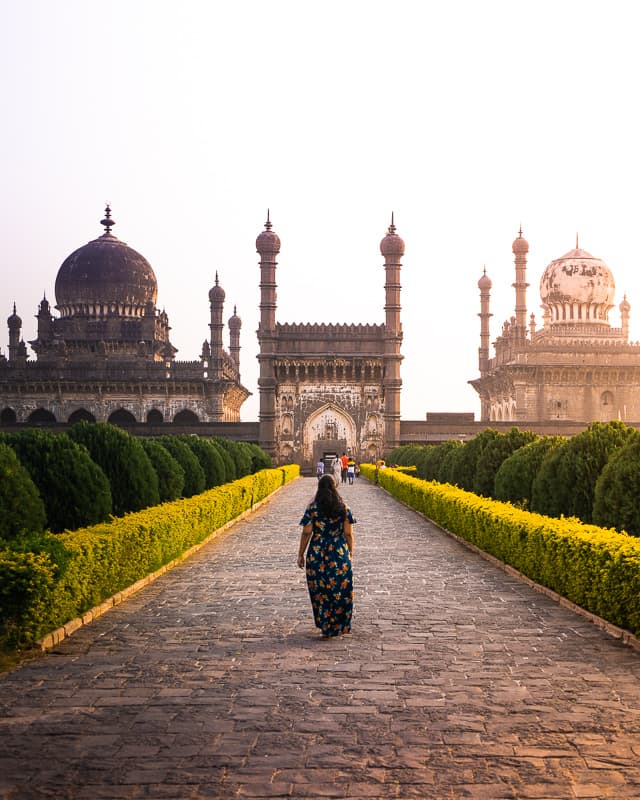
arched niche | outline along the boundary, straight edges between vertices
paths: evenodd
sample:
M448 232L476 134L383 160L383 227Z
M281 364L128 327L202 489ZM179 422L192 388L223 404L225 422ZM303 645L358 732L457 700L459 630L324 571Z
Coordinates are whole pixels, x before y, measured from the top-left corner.
M109 415L108 419L107 421L111 424L121 426L129 426L135 424L136 420L133 414L125 409L121 408Z
M0 424L13 424L17 422L16 412L11 408L8 407L3 409L0 413Z
M147 423L153 425L159 425L163 423L164 419L162 414L159 410L154 408L150 410L147 414L146 419Z
M177 413L172 421L176 424L185 425L190 425L199 423L199 419L197 415L192 411L188 409L184 409Z
M82 421L85 421L91 423L97 422L95 416L85 409L81 408L76 410L69 415L68 422L72 424Z
M55 423L56 419L55 415L50 411L46 409L42 408L38 408L31 413L28 417L27 422L36 424L41 423Z

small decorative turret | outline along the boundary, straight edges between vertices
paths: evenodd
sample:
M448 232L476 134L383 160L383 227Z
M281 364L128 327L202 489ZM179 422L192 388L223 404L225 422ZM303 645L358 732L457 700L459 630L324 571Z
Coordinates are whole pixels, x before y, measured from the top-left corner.
M260 255L275 254L279 253L281 244L280 240L277 234L272 231L272 224L270 220L270 212L268 208L267 215L267 219L265 223L264 230L258 236L256 240L256 250Z
M22 325L22 321L16 312L16 305L14 301L13 308L13 313L8 317L7 322L9 333L9 344L8 351L9 361L15 361L18 357L20 338L20 333Z
M627 299L626 292L619 306L621 316L621 324L624 341L628 343L629 331L629 323L630 309L631 307Z
M242 321L237 314L236 306L234 305L233 316L229 318L228 323L230 334L230 354L239 370L240 350L240 332L242 324Z
M386 235L382 240L380 244L380 250L382 255L386 257L389 256L391 257L396 256L401 257L405 251L405 244L402 238L396 234L396 227L394 223L394 214L392 211L391 222Z

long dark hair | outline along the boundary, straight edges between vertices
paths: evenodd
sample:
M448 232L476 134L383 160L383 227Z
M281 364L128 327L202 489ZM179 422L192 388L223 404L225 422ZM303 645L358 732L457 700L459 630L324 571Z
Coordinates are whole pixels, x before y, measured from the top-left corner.
M322 476L318 482L318 488L314 500L317 506L320 516L324 518L336 518L342 516L346 513L346 507L344 502L338 493L334 479L329 473Z

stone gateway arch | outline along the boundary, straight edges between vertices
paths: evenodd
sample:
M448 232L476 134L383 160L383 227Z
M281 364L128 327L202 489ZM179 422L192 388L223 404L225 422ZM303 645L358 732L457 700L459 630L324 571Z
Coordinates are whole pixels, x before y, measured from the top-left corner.
M290 324L276 322L276 265L281 243L268 216L265 228L258 236L256 246L260 259L259 382L260 402L259 423L259 442L277 464L296 462L307 470L326 452L345 452L358 461L379 457L400 443L401 348L402 336L400 293L401 258L404 253L404 242L397 234L393 219L379 247L384 260L385 321L381 324L328 324L320 323Z

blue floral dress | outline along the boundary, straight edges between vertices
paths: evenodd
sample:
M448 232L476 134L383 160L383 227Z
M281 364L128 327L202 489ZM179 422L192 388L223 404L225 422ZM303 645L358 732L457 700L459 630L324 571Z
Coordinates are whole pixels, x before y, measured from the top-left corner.
M314 501L306 510L300 522L303 526L312 523L313 527L306 555L306 576L314 617L315 624L325 636L335 636L350 632L353 600L353 590L351 556L344 535L344 523L347 519L352 523L356 522L347 506L343 515L333 519L322 518Z

